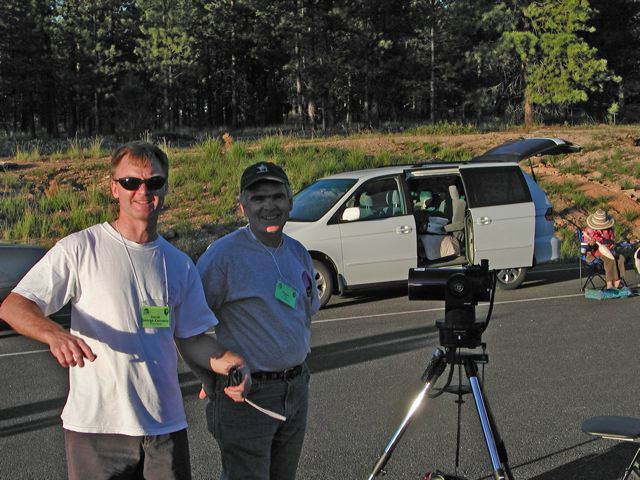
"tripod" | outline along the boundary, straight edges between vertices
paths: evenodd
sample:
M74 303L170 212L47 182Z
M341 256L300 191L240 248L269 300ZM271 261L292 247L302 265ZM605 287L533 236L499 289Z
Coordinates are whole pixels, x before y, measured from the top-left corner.
M415 398L405 417L380 456L369 477L370 480L377 476L385 467L399 441L412 421L414 414L434 384L445 369L448 363L453 369L456 364L464 367L481 425L485 443L487 447L492 466L494 478L498 480L514 480L509 466L506 448L500 436L488 403L482 392L482 387L478 375L477 362L487 362L488 358L486 354L456 353L456 349L447 348L446 352L439 348L434 351L430 361L421 378L425 385Z

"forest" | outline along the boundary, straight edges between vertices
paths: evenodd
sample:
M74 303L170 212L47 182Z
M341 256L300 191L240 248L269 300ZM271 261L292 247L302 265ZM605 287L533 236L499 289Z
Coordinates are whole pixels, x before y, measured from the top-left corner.
M550 123L573 124L593 122L640 122L640 1L631 0L171 0L1 0L0 5L0 136L39 138L165 132L194 132L225 128L232 130L277 126L314 131L334 131L407 124L448 122L483 126Z

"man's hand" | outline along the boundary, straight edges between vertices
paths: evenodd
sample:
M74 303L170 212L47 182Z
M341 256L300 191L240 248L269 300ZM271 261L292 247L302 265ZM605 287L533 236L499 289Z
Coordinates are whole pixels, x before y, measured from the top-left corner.
M51 332L47 336L47 342L51 352L62 367L84 367L86 359L92 362L97 358L94 353L84 340L69 333L61 329L60 330Z
M44 315L36 303L16 293L10 293L0 307L0 318L4 319L16 332L47 344L51 352L61 366L65 368L75 366L83 367L85 360L94 361L96 357L92 350L82 339L71 334L61 326Z
M236 402L243 402L246 395L249 391L251 386L251 377L249 369L246 367L243 358L234 353L226 350L220 357L211 357L210 361L211 369L215 372L222 375L227 375L232 368L238 368L242 373L243 380L239 385L226 387L224 391L227 396Z
M230 351L228 351L214 338L203 333L191 337L183 338L176 338L176 344L180 353L185 361L194 372L201 378L208 374L212 371L220 375L228 375L229 371L235 367L240 369L243 375L243 382L239 385L232 387L227 387L224 392L236 402L240 402L244 401L245 392L248 392L251 384L251 378L249 369L246 366L242 357Z

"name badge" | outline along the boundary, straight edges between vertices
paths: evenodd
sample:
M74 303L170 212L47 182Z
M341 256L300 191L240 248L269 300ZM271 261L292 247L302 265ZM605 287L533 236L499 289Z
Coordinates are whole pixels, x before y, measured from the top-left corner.
M278 281L275 290L275 298L281 302L285 304L291 308L295 309L296 305L296 301L298 293L294 288L279 280Z
M170 306L153 306L143 305L141 309L142 327L154 329L159 328L170 328Z

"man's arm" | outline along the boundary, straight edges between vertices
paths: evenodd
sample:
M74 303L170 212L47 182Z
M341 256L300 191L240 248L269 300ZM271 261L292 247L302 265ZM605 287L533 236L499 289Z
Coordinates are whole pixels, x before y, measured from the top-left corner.
M244 392L249 390L250 386L250 373L243 359L235 353L225 350L223 346L214 338L202 332L201 334L186 338L175 338L176 345L181 355L187 364L200 379L211 371L223 375L227 375L230 369L234 367L239 367L243 374L243 381L240 385L232 387L227 387L224 389L225 393L236 402L242 402L244 399Z
M96 356L84 340L69 333L61 326L44 315L36 303L16 293L10 293L0 306L0 318L7 322L16 332L44 343L48 345L52 354L62 367L78 366L83 367L85 358L93 362Z

